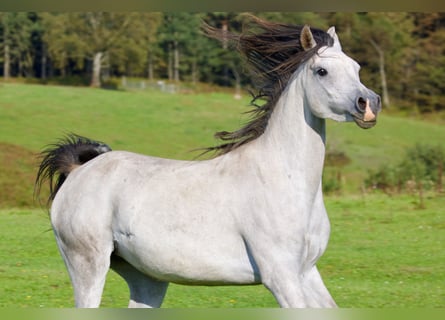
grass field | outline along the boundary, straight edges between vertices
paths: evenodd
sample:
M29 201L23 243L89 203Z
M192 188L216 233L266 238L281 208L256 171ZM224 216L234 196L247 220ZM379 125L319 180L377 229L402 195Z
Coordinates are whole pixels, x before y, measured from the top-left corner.
M45 209L37 209L31 197L37 162L36 153L69 131L107 142L113 149L122 149L165 157L193 159L197 154L188 151L217 143L212 136L215 131L235 129L247 119L240 113L246 110L249 98L234 100L230 94L219 93L170 95L154 91L142 92L109 91L81 88L10 84L1 84L0 89L0 307L69 307L73 305L71 288L66 270L58 253ZM362 194L358 191L367 170L380 164L399 160L405 148L419 142L444 145L445 125L412 119L389 116L382 113L377 126L370 130L361 130L356 125L328 122L328 147L345 151L352 161L344 169L345 192L341 197L327 196L326 202L332 225L332 233L328 250L319 262L319 268L328 287L340 307L445 307L444 197L430 193L425 209L418 209L417 199L408 195L393 197L372 193ZM164 306L171 307L275 307L276 303L268 291L260 286L236 287L188 287L171 285ZM124 282L110 271L103 299L103 307L124 307L128 300L128 291Z
M326 284L340 307L350 308L445 307L445 255L444 246L445 240L444 197L429 197L427 209L418 209L415 200L408 196L393 198L383 195L369 195L365 197L353 196L339 198L327 197L326 202L332 225L332 232L328 249L319 262L319 268ZM58 253L46 214L41 209L0 210L0 307L69 307L73 305L72 291L64 265ZM171 285L163 307L277 307L276 303L269 292L261 286L229 287L194 287ZM128 302L128 291L124 281L110 271L102 302L103 307L125 307Z
M237 128L247 120L247 116L241 113L248 109L250 97L246 96L241 100L234 100L231 94L221 93L193 94L168 94L155 91L133 92L97 90L88 88L82 88L11 84L1 84L0 89L0 164L4 169L0 174L0 188L7 191L0 194L0 208L8 208L12 206L33 207L32 196L33 182L38 161L35 155L46 145L54 142L67 132L72 132L106 142L115 150L121 149L164 157L183 159L191 159L200 154L190 150L213 145L218 143L213 137L214 132L222 130L232 130ZM356 193L361 187L362 182L370 168L377 168L380 164L398 161L403 155L404 149L417 143L444 144L445 126L439 123L424 122L412 119L386 116L383 111L376 127L369 130L362 130L352 123L345 124L328 121L327 148L344 151L352 161L343 170L343 189L347 192Z

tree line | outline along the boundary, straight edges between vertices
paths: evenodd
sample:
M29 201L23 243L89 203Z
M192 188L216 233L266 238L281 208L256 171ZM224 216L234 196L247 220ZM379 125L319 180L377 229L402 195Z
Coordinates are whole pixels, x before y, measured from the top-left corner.
M224 86L251 87L251 81L238 55L228 43L220 43L203 35L201 28L203 21L215 27L234 32L241 32L247 15L230 12L191 13L187 12L81 12L59 13L37 12L0 12L0 70L4 78L19 77L38 79L43 82L48 79L59 78L73 78L95 87L100 87L105 79L122 76L141 77L149 79L167 79L173 82L206 82ZM363 82L381 93L384 106L388 108L415 109L421 112L431 112L445 109L445 13L405 13L401 12L381 13L324 13L262 12L255 15L272 21L295 24L306 24L323 29L335 25L345 52L357 60L362 67L361 76Z

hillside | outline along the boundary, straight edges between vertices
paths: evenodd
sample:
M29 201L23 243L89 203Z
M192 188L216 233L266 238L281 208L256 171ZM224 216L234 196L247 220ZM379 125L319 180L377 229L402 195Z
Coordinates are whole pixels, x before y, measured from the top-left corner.
M346 190L355 191L359 188L369 169L374 169L383 164L396 164L405 154L406 149L418 143L421 144L438 145L445 146L445 126L435 123L408 118L385 115L385 110L378 118L377 124L374 128L367 130L362 130L353 124L348 124L336 123L331 121L328 123L327 142L328 149L334 150L338 149L344 152L351 158L351 162L344 168L344 179L343 183Z
M106 142L115 150L126 150L164 157L183 159L193 159L198 153L190 151L197 148L215 145L213 133L220 130L231 130L240 126L248 117L241 113L248 110L249 97L245 96L242 100L236 100L229 94L223 93L189 94L170 94L153 91L125 92L83 88L12 84L1 84L0 89L0 188L0 207L31 207L35 205L32 200L33 183L38 161L36 154L46 145L54 142L65 133L72 132ZM376 127L370 130L363 130L351 123L345 124L328 121L327 149L344 151L351 161L343 170L343 183L346 191L357 192L367 171L381 164L398 160L402 157L405 148L416 143L444 144L445 126L407 118L388 116L383 112Z

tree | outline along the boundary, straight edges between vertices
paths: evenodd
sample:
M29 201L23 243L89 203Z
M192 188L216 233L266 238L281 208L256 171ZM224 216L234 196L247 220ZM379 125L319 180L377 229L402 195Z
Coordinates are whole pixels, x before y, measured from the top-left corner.
M33 22L28 18L28 13L22 12L2 12L0 15L0 28L2 29L1 36L3 56L3 76L6 81L11 75L13 66L16 69L15 73L19 75L29 75L31 72L32 60L30 51L31 49L31 33L33 29Z
M140 75L147 76L151 81L154 77L154 65L157 53L157 30L162 20L162 13L147 13L143 12L132 14L132 18L127 28L121 41L112 48L109 53L110 66L115 71L128 75Z
M404 158L400 162L393 165L386 163L376 170L370 170L364 184L379 189L389 193L396 192L400 192L404 189L412 191L417 191L419 198L419 206L424 207L424 190L433 188L434 187L439 194L443 191L443 169L445 165L445 151L442 145L416 144L406 150Z
M182 64L183 56L189 49L196 38L200 36L199 33L200 15L194 13L178 12L172 12L164 14L162 25L158 31L159 39L159 44L164 50L166 54L168 79L179 83L181 76L181 70L187 69L186 65Z
M142 34L140 38L141 43L146 53L146 64L147 76L150 80L154 80L154 67L156 56L160 54L157 50L157 40L156 33L162 21L162 14L158 13L141 13L141 17L142 25L140 28L136 27L137 29L142 31Z
M328 22L323 14L316 13L312 12L261 12L257 14L257 16L267 20L276 22L289 24L302 25L306 24L312 27L323 29L327 30L328 26Z
M92 72L90 85L93 87L100 87L101 83L100 77L102 64L112 50L120 46L120 44L126 40L127 31L133 19L137 13L97 12L86 12L84 13L46 14L44 16L47 26L47 33L45 37L47 43L48 49L54 60L59 62L59 67L65 68L69 58L76 60L77 64L82 65L85 58L92 62Z
M361 46L360 56L379 76L379 81L382 94L382 101L384 106L389 107L390 103L390 85L387 80L387 70L391 68L391 85L403 80L404 72L404 68L403 64L407 59L409 45L412 43L411 33L413 29L413 22L409 15L405 13L367 13L365 14L359 14L355 44ZM370 47L374 50L366 50ZM386 61L391 61L390 65ZM367 42L369 46L365 46Z
M445 75L443 68L445 64L445 13L417 13L412 14L415 24L414 34L417 38L415 43L412 46L414 54L414 58L412 64L412 73L409 84L410 88L408 99L415 102L421 112L430 112L434 111L445 110Z
M88 56L92 58L93 62L91 84L92 87L100 87L101 82L100 77L102 63L107 54L118 42L122 40L125 32L131 20L132 16L131 14L96 12L87 12L89 13L73 14L71 20L78 31L76 34L78 38L84 47Z
M84 56L80 49L80 45L77 43L77 39L73 34L72 28L69 26L70 22L69 15L66 13L41 13L42 24L44 31L42 36L49 56L54 67L60 70L62 76L66 76L66 69L70 59L76 62L76 65L83 65L83 60Z
M220 85L229 86L233 85L233 80L235 80L235 85L237 92L241 85L241 61L239 55L233 47L233 44L228 43L227 39L223 38L220 44L214 41L213 59L212 60L213 72L220 76L213 77L215 82ZM243 17L238 15L234 12L214 12L208 14L205 18L206 22L216 28L221 30L224 33L229 32L240 32L243 19Z
M178 12L169 13L135 12L130 13L90 12L67 13L3 12L0 16L0 70L5 78L12 76L36 76L44 79L48 75L79 76L94 86L100 86L101 75L108 74L112 76L126 75L166 78L172 80L203 81L225 86L250 86L253 80L243 68L243 64L235 48L226 41L219 42L207 38L201 31L202 20L219 29L237 33L242 32L242 25L246 16L235 12L182 13ZM254 14L267 20L298 25L306 24L326 30L331 25L335 26L345 52L359 62L362 67L361 80L381 94L386 107L390 104L409 110L418 110L422 112L433 112L445 109L445 73L443 69L445 62L445 13L405 13L401 12L381 13L348 13L260 12Z

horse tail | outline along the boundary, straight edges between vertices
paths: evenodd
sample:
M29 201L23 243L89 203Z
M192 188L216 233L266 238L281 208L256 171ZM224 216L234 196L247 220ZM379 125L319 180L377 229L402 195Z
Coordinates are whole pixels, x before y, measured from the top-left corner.
M103 153L111 151L110 147L102 142L94 141L84 137L76 135L71 133L54 144L49 145L41 154L42 161L39 167L35 183L35 189L34 196L39 199L41 188L45 181L49 181L49 196L47 203L53 200L65 180L71 171Z

